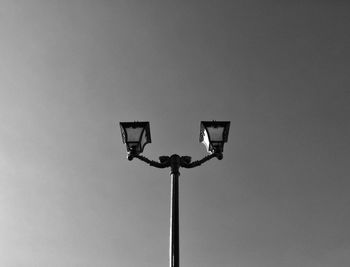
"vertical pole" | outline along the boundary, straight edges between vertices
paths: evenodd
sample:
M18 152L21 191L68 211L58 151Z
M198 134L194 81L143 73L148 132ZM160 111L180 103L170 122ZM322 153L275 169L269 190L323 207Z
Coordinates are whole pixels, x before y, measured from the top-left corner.
M176 155L174 155L173 160L172 168L170 176L171 176L171 205L170 210L171 208L170 223L170 242L169 257L170 257L169 261L170 267L180 267L179 259L180 261L179 252L179 178L180 174L178 170L179 170L179 157Z

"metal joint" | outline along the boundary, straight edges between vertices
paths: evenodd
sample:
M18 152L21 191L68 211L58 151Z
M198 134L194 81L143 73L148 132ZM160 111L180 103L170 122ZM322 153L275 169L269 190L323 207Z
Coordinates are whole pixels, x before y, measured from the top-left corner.
M181 165L181 157L178 155L177 154L173 154L170 158L170 164L171 170L171 174L177 175L181 174L179 172L179 169Z

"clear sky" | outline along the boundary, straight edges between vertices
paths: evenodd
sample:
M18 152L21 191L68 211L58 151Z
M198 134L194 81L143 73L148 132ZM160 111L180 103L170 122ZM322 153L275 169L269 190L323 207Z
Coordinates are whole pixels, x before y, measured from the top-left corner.
M180 254L182 267L327 267L331 266L346 267L350 266L350 117L350 22L348 1L272 1L247 0L243 1L98 0L0 0L0 267L136 267L168 267L169 211L170 182L168 170L154 169L137 160L127 161L125 148L121 141L119 121L150 120L153 143L146 146L144 155L154 159L161 155L181 154L198 159L206 155L205 147L198 142L200 120L231 120L231 127L222 162L214 159L199 168L180 171Z

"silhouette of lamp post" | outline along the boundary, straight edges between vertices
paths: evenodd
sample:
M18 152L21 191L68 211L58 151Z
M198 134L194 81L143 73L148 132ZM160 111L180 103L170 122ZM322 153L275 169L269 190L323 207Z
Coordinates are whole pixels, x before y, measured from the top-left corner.
M150 126L149 122L120 122L121 132L123 141L126 145L129 160L136 158L156 168L166 168L170 167L171 187L170 235L169 262L171 267L179 267L179 201L178 197L179 183L179 168L193 168L198 166L215 157L220 160L223 158L223 153L224 143L227 143L230 124L230 121L202 121L200 125L200 136L199 140L204 144L209 154L200 160L196 161L192 161L190 156L180 156L176 154L169 156L160 156L159 161L154 161L140 155L143 151L146 144L151 143Z

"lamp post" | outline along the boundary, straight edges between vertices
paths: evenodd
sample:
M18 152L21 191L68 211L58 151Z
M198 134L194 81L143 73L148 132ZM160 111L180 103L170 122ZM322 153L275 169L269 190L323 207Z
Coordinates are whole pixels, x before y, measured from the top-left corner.
M156 168L166 168L170 167L171 187L170 225L169 267L179 267L179 185L180 167L187 168L193 168L198 166L215 157L220 160L223 158L223 148L228 139L230 123L229 121L202 121L200 125L200 136L199 141L204 144L209 154L200 160L196 161L192 161L190 156L180 156L176 154L169 156L160 156L158 161L149 160L149 159L141 155L146 144L151 142L150 127L149 122L120 122L121 132L123 141L126 145L129 160L136 158Z

